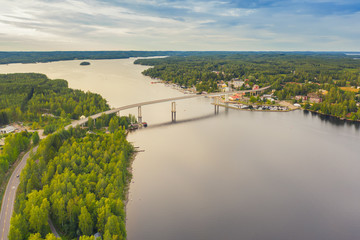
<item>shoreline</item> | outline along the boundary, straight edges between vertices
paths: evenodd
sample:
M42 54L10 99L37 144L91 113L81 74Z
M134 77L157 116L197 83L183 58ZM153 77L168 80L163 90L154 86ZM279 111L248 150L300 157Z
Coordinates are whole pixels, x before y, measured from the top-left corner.
M127 204L129 203L130 187L131 182L133 178L133 162L134 162L136 157L138 153L138 151L134 151L131 156L128 163L129 164L127 168L127 173L128 171L129 176L127 180L126 185L124 189L124 197L123 201L125 213L125 220L124 218L125 225L126 227L127 217Z
M352 120L347 118L343 118L328 114L324 114L313 110L300 108L304 111L307 111L312 113L320 115L320 116L332 118L335 120L342 121L350 123L354 123L359 124L360 122L360 120Z
M244 109L231 106L227 106L223 104L220 104L210 103L215 106L220 106L226 108L228 108L238 110L245 111L262 112L288 112L298 110L300 109L296 109L282 110L265 110L249 109Z

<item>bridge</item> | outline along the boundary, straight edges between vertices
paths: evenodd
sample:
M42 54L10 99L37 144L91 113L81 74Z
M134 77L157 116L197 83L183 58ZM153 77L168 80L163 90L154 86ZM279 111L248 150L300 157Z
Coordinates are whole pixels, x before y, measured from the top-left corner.
M142 122L142 116L141 107L143 106L166 102L172 102L171 107L172 121L176 120L176 108L175 101L203 97L214 97L225 96L225 99L227 99L229 95L237 93L256 93L263 92L271 87L269 86L265 87L254 90L230 91L232 92L219 92L215 93L190 95L183 96L171 98L162 99L143 102L128 105L98 113L86 118L76 121L74 121L69 125L65 127L66 130L71 127L75 127L78 125L83 125L87 123L90 118L94 120L100 117L104 114L110 115L111 114L116 114L128 109L138 108L138 122ZM219 106L215 104L215 113L219 112Z
M10 220L12 215L17 188L20 182L19 178L17 177L25 166L28 157L31 151L28 151L23 158L14 171L8 183L4 194L0 216L0 240L8 240L7 236L9 232L10 226ZM121 111L129 109L138 107L138 119L140 123L142 119L141 112L141 107L147 105L172 101L172 117L174 121L176 117L175 101L193 98L206 97L229 96L230 94L241 93L254 93L263 92L271 86L266 87L254 90L250 90L227 92L223 92L206 94L198 95L189 95L178 97L156 100L132 104L110 110L90 116L93 119L99 118L103 114L115 114ZM64 128L66 129L80 125L86 124L89 118L85 118L85 119L74 121L69 125ZM217 110L218 106L215 105L215 114ZM37 146L32 150L36 153Z

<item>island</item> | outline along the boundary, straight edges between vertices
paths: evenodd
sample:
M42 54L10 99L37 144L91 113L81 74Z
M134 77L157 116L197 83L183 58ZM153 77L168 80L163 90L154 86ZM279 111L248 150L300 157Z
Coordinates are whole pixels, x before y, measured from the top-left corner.
M86 66L90 65L90 62L84 61L85 62L81 62L80 65L82 66Z

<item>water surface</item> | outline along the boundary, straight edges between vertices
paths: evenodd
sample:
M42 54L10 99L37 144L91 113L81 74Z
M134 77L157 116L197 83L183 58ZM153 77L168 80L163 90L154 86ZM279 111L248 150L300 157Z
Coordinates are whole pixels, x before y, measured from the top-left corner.
M215 115L209 99L201 98L179 101L177 105L177 123L171 124L170 102L143 107L143 119L149 123L148 128L130 134L128 139L145 152L138 153L133 165L133 180L130 187L130 200L127 206L127 228L129 240L190 239L232 239L317 240L321 239L334 240L351 240L360 238L360 160L359 156L360 136L358 126L337 121L329 121L312 114L299 111L284 113L253 112L233 110L221 110L219 115ZM112 107L117 107L131 103L182 95L177 91L159 84L150 84L150 79L140 74L146 67L131 64L133 59L91 61L91 65L86 67L79 66L80 61L72 61L37 64L24 64L0 65L0 72L43 72L51 78L63 78L69 81L69 86L99 93L107 99ZM136 113L135 109L122 114Z

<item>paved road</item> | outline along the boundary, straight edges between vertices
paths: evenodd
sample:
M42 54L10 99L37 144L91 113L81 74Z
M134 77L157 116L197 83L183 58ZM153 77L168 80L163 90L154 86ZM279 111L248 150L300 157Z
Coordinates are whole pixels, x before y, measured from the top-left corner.
M59 234L57 232L55 228L51 219L49 217L48 221L51 231L54 235L56 238L61 238Z
M10 222L13 211L15 198L17 189L20 182L20 180L17 176L21 173L22 169L25 167L27 159L28 159L31 151L28 151L23 157L21 161L15 169L7 185L3 199L1 211L0 216L0 233L1 237L0 240L7 240L8 238L9 231L10 227ZM36 152L37 148L36 146L32 151Z
M116 108L103 112L90 116L93 119L97 119L95 118L101 117L102 114L107 114L107 115L119 112L128 109L135 108L141 106L160 103L179 100L202 97L210 97L226 95L230 95L236 93L241 93L258 92L263 91L271 87L269 86L254 90L247 90L228 92L223 92L213 93L198 95L189 95L171 98L149 101L133 104L127 105L122 107ZM89 118L85 118L85 119L74 121L69 125L65 127L65 129L69 129L71 127L76 127L77 125L81 125L87 123L88 119Z

